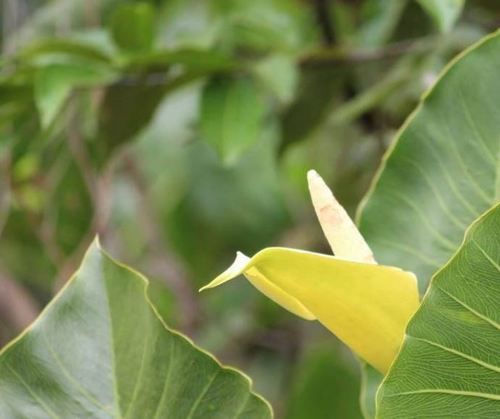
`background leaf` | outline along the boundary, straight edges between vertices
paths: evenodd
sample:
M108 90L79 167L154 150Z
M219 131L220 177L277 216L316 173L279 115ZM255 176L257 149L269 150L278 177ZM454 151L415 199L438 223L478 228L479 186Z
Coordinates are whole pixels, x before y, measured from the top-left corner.
M257 90L256 86L251 79L240 77L233 78L223 77L216 77L211 80L204 89L201 101L200 128L202 137L216 149L224 162L229 165L235 163L241 155L251 144L256 142L259 138L262 119L264 112L264 105Z
M111 21L111 32L114 42L121 48L126 51L135 52L146 51L152 49L155 31L154 24L154 10L149 3L141 2L134 4L125 4L120 6L115 12Z
M320 66L316 67L305 67L301 73L298 82L297 92L294 100L284 112L282 120L282 130L283 134L282 139L281 148L284 149L292 144L306 139L326 117L335 100L335 96L341 87L345 77L343 69L337 67Z
M441 32L446 32L451 29L459 17L464 5L465 0L417 0L420 4L427 12L431 17Z
M185 338L167 328L147 297L147 281L137 273L117 263L104 253L95 242L90 248L79 270L65 288L45 310L39 319L17 339L5 348L0 355L0 410L4 417L97 417L101 418L124 417L169 417L230 418L234 417L271 418L270 406L249 390L249 381L235 370L221 367L212 357L195 347Z
M298 364L293 380L293 387L290 398L289 407L285 415L286 419L305 419L309 418L334 419L340 417L344 419L357 419L362 417L359 405L359 371L354 359L351 359L341 346L334 347L329 343L309 349L302 360Z
M73 89L79 87L91 86L111 81L115 75L113 71L108 67L100 65L74 61L70 63L56 63L45 66L38 71L35 81L35 99L41 118L42 126L47 128L61 109Z
M499 204L477 221L468 232L460 249L452 259L434 278L420 308L409 324L404 344L400 353L379 391L378 398L378 416L385 418L443 417L498 417L500 413L500 356L498 350L500 342L500 206Z
M100 165L107 160L115 149L133 139L147 124L151 119L169 87L169 81L163 71L157 72L146 72L142 74L134 74L108 86L105 91L102 99L98 121L98 136L93 144L97 161ZM140 102L141 106L136 105Z

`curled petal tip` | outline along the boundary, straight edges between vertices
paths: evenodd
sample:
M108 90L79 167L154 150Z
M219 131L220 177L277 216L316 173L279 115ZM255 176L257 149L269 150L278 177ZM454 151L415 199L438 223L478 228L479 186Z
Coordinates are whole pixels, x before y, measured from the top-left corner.
M243 273L248 264L250 260L247 256L240 252L237 252L236 257L232 265L212 281L198 290L201 292L207 289L216 287L238 276Z

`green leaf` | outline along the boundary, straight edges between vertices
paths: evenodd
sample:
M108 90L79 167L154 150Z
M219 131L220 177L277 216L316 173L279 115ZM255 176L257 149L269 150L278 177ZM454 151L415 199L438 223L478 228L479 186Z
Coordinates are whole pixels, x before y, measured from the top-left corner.
M113 16L111 22L111 32L114 42L121 48L126 51L133 52L147 51L151 49L153 45L155 29L154 26L154 16L155 12L152 6L147 3L137 3L135 4L126 4L118 7Z
M96 164L101 167L116 149L134 138L151 120L165 95L173 86L175 81L168 78L167 72L162 69L158 71L151 70L138 74L132 74L108 86L105 90L98 114L98 136L92 145Z
M340 345L334 345L330 340L326 343L308 350L304 359L300 360L292 377L292 389L285 419L308 419L312 418L325 419L357 419L361 417L359 406L359 368L355 359L347 354Z
M193 278L198 278L198 285L218 269L217 261L221 254L231 254L235 248L241 247L250 251L259 249L265 243L274 240L289 224L290 217L287 211L275 167L274 143L275 137L264 132L264 137L245 153L245 158L230 168L222 167L218 158L210 146L200 141L195 141L188 145L181 144L180 149L186 152L185 158L175 160L188 170L186 181L181 183L181 188L185 188L181 199L167 220L168 236L176 250L193 272ZM158 131L158 139L173 135L174 123L163 115ZM178 121L185 116L179 117L175 113L187 114L189 109L193 110L193 120L197 116L192 106L186 111L178 106L179 101L171 100L171 106L175 107L175 112L169 111ZM211 245L207 248L199 239L199 230L209 236ZM157 200L165 206L165 187L158 189ZM191 119L185 121L185 137L177 133L176 139L189 138L188 124ZM162 146L163 152L173 154L172 149ZM158 179L157 171L151 173L151 179ZM170 193L169 203L175 199L176 193ZM169 170L175 170L175 164L169 164ZM262 228L262 220L266 220L266 228Z
M286 110L282 118L282 142L280 145L282 151L291 144L304 140L324 121L332 107L336 102L338 95L341 90L342 84L345 80L345 71L342 67L336 66L304 66L301 71L299 78L295 100L290 105Z
M261 133L261 124L264 111L264 104L260 97L254 82L248 78L214 77L206 86L203 92L201 102L200 128L203 138L216 149L224 162L228 165L234 164L246 149L258 140Z
M452 62L435 85L424 97L420 105L404 125L386 158L371 190L366 197L360 221L360 229L380 263L401 267L417 274L420 290L424 291L431 275L446 262L458 247L465 230L477 217L497 202L500 196L500 142L497 135L500 130L500 120L497 115L500 80L497 75L500 64L500 35L496 33L484 39Z
M298 72L296 64L289 56L282 54L275 54L262 60L255 65L254 74L259 78L261 83L279 99L283 103L289 103L293 98L298 80Z
M297 48L300 44L304 29L304 22L301 18L307 19L307 14L301 16L302 11L309 11L296 2L284 1L268 1L259 0L253 1L214 2L219 4L219 15L222 19L220 42L222 48L238 52L238 51L251 54L263 54L275 51L291 51Z
M500 301L500 205L497 205L471 226L460 249L443 269L436 274L421 306L409 324L403 347L378 393L378 416L385 418L444 417L500 417Z
M73 89L83 87L92 86L111 81L116 75L109 67L82 61L83 62L62 63L50 64L39 69L36 74L35 81L35 98L41 119L42 125L45 129L50 125L61 109Z
M446 32L451 29L459 17L463 8L465 1L463 0L417 0L420 5L421 5L434 21L436 25L441 32Z
M102 63L111 63L111 57L103 50L92 44L78 40L70 39L43 39L45 40L40 40L23 49L20 54L21 59L32 60L43 58L47 59L47 56L52 56L61 57L66 56L75 59L101 62Z
M407 4L407 0L370 0L362 3L361 9L362 19L358 29L355 34L357 44L366 47L379 47L389 40L396 27Z
M83 176L76 163L68 154L60 154L57 159L67 159L68 163L64 169L60 169L61 172L59 181L53 185L53 190L45 189L45 203L44 210L47 215L46 222L50 222L53 227L54 240L65 255L70 255L78 249L78 246L92 227L92 219L94 215L94 210L93 203ZM40 172L45 172L42 167Z
M90 248L80 268L64 289L49 305L35 323L0 353L0 409L3 417L43 418L47 417L152 418L166 417L179 418L271 418L271 409L265 401L250 391L248 379L233 369L221 367L215 359L199 349L181 335L167 328L150 301L147 292L148 283L142 276L110 258L95 242Z

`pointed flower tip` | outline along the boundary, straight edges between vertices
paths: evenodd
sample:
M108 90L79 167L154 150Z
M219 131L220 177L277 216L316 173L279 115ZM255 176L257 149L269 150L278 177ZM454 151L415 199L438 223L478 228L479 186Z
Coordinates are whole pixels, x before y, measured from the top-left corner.
M206 284L208 285L205 285L202 287L198 289L198 293L200 293L210 288L210 286L209 286L210 284Z
M335 207L340 206L337 201L332 192L322 177L314 170L309 170L307 173L307 178L309 190L314 207L318 210L324 207L334 205Z
M312 169L309 169L307 173L307 179L309 183L314 182L312 181L322 180L321 176L318 174L316 170Z
M319 174L315 171L317 170L311 169L309 171L308 169L307 176L308 178L314 176Z
M218 286L238 276L243 273L247 266L250 260L247 256L240 252L237 252L236 257L234 261L229 268L222 273L212 281L198 290L201 292L207 289L213 288Z
M338 257L347 260L364 263L375 263L373 254L368 245L347 212L337 200L328 186L318 173L311 169L307 175L311 200L321 227L328 242L334 254Z

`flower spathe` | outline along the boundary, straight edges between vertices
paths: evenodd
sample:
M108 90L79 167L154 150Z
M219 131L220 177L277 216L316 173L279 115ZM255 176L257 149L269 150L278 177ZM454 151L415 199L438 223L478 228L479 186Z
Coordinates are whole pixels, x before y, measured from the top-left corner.
M216 287L242 274L262 293L291 312L307 320L318 320L362 358L381 372L386 373L398 352L403 340L406 325L419 306L419 294L415 275L395 267L377 265L368 246L353 223L318 175L313 171L308 177L311 193L316 210L326 236L338 256L333 256L286 248L266 248L250 258L238 252L236 259L229 268L200 290ZM345 253L348 258L341 257Z

